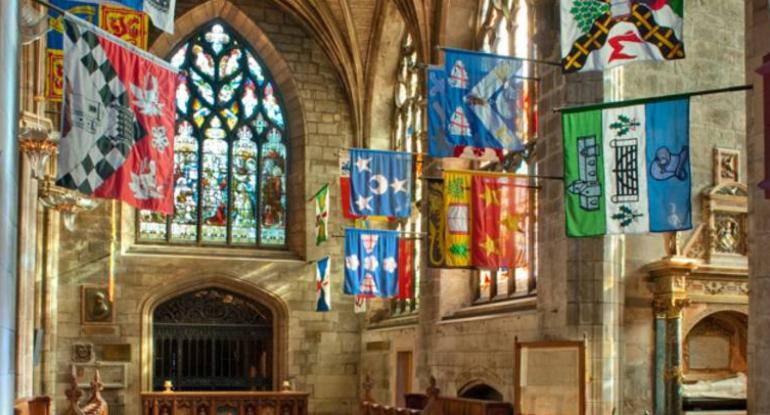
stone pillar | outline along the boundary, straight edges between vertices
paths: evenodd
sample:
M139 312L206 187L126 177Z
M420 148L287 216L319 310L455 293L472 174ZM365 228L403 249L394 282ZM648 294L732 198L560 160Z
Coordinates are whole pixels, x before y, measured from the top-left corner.
M645 270L650 274L654 282L654 298L653 307L655 315L655 352L654 407L655 415L682 415L682 310L690 304L686 292L686 278L697 265L697 261L686 258L669 257L646 266Z
M4 62L4 72L0 79L0 219L0 286L0 410L4 411L13 406L15 390L16 296L17 284L18 186L18 164L19 156L17 140L18 120L18 76L20 41L19 23L20 17L20 0L1 0L0 5L0 62Z

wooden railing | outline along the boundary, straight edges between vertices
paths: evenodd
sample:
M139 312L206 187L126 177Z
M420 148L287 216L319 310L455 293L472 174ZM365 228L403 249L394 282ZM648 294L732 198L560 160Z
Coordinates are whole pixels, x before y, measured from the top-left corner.
M15 401L14 410L14 415L50 415L50 411L51 401L50 397L43 396L41 397L20 399Z
M363 384L363 399L360 406L360 415L491 415L513 415L513 408L511 404L506 402L497 402L463 398L455 398L440 396L440 391L436 386L436 381L435 377L430 377L430 385L427 389L425 394L405 394L406 408L393 407L376 403L371 395L372 383L368 375L367 375Z
M162 392L142 393L142 415L181 415L185 414L198 415L308 415L308 393L287 391L281 392L213 392L202 391L198 392Z

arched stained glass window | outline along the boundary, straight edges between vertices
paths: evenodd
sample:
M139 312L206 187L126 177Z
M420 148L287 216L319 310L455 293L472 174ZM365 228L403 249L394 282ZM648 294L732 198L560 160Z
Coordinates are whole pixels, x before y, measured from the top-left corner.
M286 242L287 206L286 184L287 172L286 118L280 94L267 68L243 40L223 22L215 21L204 26L173 52L170 58L171 63L181 71L176 93L177 127L175 138L174 199L175 213L167 217L146 211L139 212L139 240L148 242L265 247L284 247Z

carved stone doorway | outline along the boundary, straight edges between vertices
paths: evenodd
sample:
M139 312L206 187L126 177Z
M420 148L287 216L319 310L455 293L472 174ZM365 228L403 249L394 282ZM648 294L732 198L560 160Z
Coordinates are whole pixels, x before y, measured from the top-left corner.
M273 386L273 315L270 309L264 305L226 289L211 287L188 292L164 302L157 306L153 312L152 332L153 342L153 371L152 386L154 390L163 390L165 381L172 381L174 391L211 390L270 390Z

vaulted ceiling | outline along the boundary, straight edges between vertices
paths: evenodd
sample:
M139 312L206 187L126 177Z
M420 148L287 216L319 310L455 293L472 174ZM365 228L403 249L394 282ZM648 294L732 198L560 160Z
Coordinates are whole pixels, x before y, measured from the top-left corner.
M274 4L300 21L318 42L334 65L349 98L353 121L354 135L359 145L365 145L368 139L367 122L367 102L376 74L375 63L382 35L391 25L386 19L394 13L386 13L386 8L395 6L402 21L398 26L409 28L418 46L418 55L422 62L431 62L432 48L441 32L442 10L450 0L274 0Z

